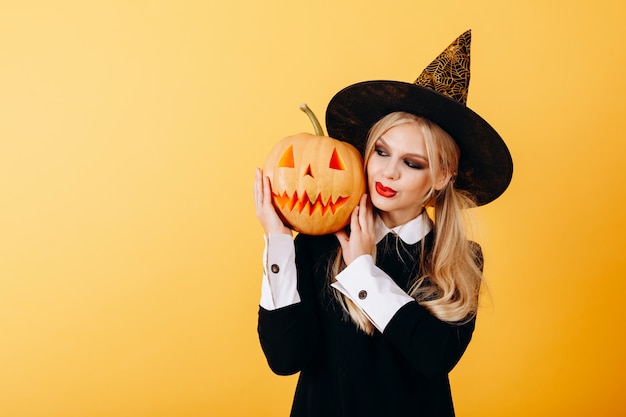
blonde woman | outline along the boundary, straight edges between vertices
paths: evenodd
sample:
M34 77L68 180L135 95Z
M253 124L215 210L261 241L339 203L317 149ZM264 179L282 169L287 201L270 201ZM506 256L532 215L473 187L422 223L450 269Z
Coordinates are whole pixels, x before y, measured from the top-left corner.
M464 78L457 73L466 54L468 65L470 33L464 33L413 84L388 81L372 81L353 85L336 94L327 109L327 125L330 136L353 143L364 155L368 192L354 211L348 228L333 235L317 236L298 235L293 240L291 230L283 224L272 206L270 180L258 169L255 178L256 213L266 235L265 265L258 328L261 344L272 371L282 375L300 373L291 416L454 416L454 411L448 375L466 350L474 329L482 277L482 256L479 246L464 237L463 210L495 200L508 186L512 173L512 162L506 145L489 124L465 106L469 74L463 87L456 84ZM453 83L434 84L432 68L444 68ZM440 65L442 59L453 65Z

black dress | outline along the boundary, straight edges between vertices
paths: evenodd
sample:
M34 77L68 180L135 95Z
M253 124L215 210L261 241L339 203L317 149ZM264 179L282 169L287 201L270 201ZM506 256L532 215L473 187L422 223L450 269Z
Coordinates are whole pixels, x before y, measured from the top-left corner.
M288 375L300 372L291 413L295 417L309 417L428 416L439 417L454 416L448 374L460 359L470 341L475 325L474 320L462 325L454 325L443 322L433 316L416 302L409 302L394 315L382 334L377 330L372 337L363 333L348 319L328 289L327 272L329 259L334 259L339 243L334 235L312 237L300 234L295 239L296 259L300 303L270 311L261 307L259 311L258 331L262 348L272 370L279 375ZM417 274L415 267L399 261L399 254L416 253L421 250L422 244L408 245L395 237L389 236L379 243L377 266L390 275L399 286L406 291L409 280ZM432 232L425 237L425 250L430 251L432 240Z

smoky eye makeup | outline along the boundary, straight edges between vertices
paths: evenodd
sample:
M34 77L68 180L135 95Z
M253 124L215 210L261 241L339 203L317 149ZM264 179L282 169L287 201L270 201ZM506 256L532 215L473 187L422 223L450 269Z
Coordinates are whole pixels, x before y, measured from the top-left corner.
M404 158L404 163L410 168L422 170L428 168L428 164L427 162L422 160L423 159L411 158L406 158L405 160Z
M419 154L408 154L402 159L404 164L410 168L415 169L427 169L429 166L427 158ZM386 144L383 138L379 138L376 142L374 146L374 151L377 155L382 156L389 156L388 146Z
M385 156L388 155L387 149L384 143L380 138L379 140L377 140L374 146L374 150L377 154L381 156Z

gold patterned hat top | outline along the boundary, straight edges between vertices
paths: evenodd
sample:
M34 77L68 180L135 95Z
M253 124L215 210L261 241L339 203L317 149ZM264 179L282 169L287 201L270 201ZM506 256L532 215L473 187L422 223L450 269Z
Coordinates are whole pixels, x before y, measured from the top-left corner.
M427 66L415 81L416 85L429 88L453 99L465 105L467 101L470 77L470 55L471 31L467 31L460 36L449 46L433 61Z
M471 31L468 30L451 43L442 53L423 70L414 83L380 80L360 82L344 88L331 99L326 112L327 130L330 136L351 143L363 153L369 130L373 124L389 113L403 111L427 118L448 132L459 146L461 153L455 187L470 193L478 205L484 205L498 198L507 188L512 178L513 162L506 144L492 126L479 115L466 106L470 79L470 55Z

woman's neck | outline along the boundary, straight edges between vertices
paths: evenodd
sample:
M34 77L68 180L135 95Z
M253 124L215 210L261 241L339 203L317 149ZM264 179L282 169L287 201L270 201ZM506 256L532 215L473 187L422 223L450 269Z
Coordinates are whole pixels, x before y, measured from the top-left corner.
M381 219L387 228L391 229L398 226L405 224L421 215L424 211L423 207L419 212L410 215L402 214L391 212L383 212L381 211L378 213Z

